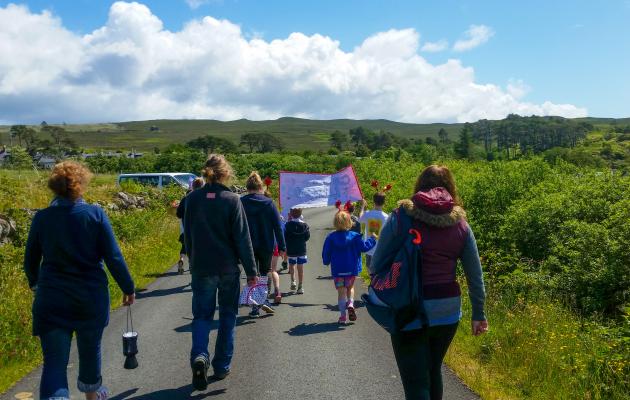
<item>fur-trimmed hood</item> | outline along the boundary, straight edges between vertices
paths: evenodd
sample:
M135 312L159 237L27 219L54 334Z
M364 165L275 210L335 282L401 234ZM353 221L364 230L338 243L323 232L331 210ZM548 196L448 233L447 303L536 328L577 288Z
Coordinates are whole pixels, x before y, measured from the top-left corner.
M429 225L442 228L455 225L461 221L466 219L466 212L461 206L454 206L450 212L442 214L434 214L416 207L410 199L398 201L398 205L403 207L408 215L413 218Z

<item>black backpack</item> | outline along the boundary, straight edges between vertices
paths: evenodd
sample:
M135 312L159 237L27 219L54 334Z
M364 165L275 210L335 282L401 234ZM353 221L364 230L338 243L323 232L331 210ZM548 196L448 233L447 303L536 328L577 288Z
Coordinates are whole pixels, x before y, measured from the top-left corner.
M423 326L427 323L422 301L422 286L421 267L422 239L418 223L408 216L404 208L400 207L395 211L398 223L397 235L406 235L405 239L393 258L384 261L384 265L374 265L374 270L380 271L373 275L369 290L384 304L377 304L371 300L369 294L363 294L362 298L371 317L380 325L391 334L401 331L407 324L419 318Z

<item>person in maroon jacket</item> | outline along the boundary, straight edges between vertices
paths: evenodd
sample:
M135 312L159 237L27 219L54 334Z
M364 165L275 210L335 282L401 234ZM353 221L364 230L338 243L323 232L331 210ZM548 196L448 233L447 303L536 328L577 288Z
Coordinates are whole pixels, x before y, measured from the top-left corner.
M407 324L402 330L391 335L392 344L407 399L442 399L443 387L441 369L443 359L457 330L462 315L461 306L461 293L456 274L457 262L461 260L472 308L471 326L473 335L479 335L487 331L488 325L484 311L485 293L481 264L474 235L466 219L466 213L461 205L452 174L447 167L434 165L425 168L416 181L415 193L411 199L401 201L402 210L409 218L402 218L393 212L382 231L370 269L371 276L391 267L393 259L406 238L401 232L408 232L412 226L410 221L414 220L419 228L422 240L421 272L423 316ZM370 290L370 299L377 305L379 301Z

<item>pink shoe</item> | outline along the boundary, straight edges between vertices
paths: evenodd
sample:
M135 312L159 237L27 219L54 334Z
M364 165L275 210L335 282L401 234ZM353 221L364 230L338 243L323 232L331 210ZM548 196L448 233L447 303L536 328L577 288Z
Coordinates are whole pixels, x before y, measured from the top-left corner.
M345 325L347 321L346 315L345 314L339 318L338 323L340 325Z

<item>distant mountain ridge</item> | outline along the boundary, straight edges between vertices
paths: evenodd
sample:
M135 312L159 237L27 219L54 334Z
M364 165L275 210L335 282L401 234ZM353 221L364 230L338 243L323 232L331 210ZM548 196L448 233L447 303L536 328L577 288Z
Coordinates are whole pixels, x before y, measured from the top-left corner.
M193 119L166 119L95 124L68 124L63 126L79 146L91 149L128 149L149 150L175 143L184 143L202 135L211 135L228 139L238 143L242 134L265 132L278 136L284 141L288 150L324 150L328 148L329 135L337 130L343 132L359 126L375 131L383 130L403 137L423 139L430 136L436 138L439 130L444 128L452 139L456 138L464 123L427 123L423 124L399 122L382 119L368 119L360 120L346 119L318 120L289 117L284 117L273 120L258 121L243 119L228 121ZM576 119L596 125L606 125L611 124L630 125L630 118L589 118ZM6 144L10 142L8 132L9 126L0 127L0 142Z

